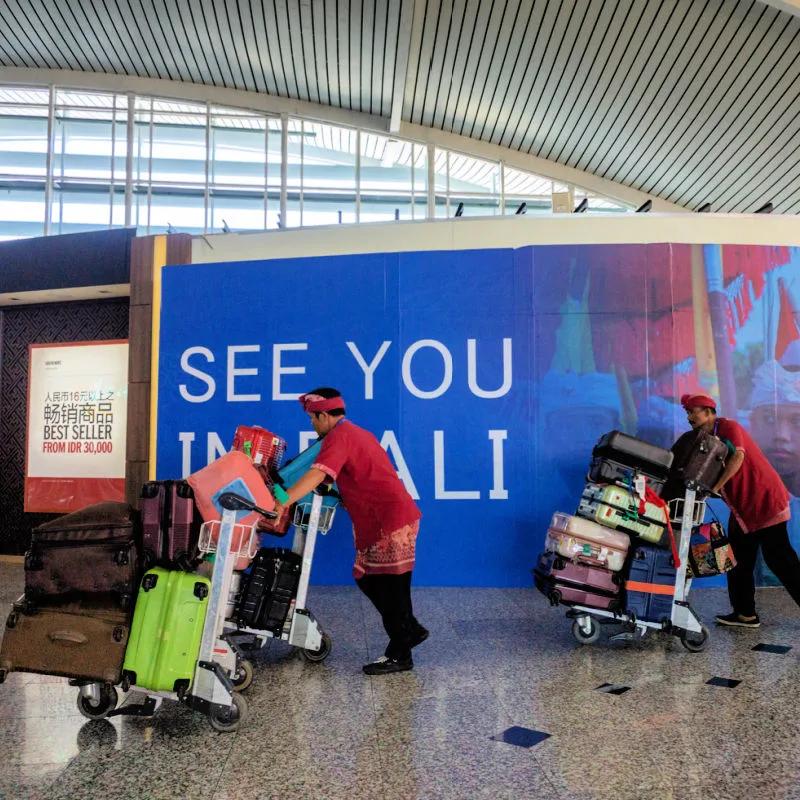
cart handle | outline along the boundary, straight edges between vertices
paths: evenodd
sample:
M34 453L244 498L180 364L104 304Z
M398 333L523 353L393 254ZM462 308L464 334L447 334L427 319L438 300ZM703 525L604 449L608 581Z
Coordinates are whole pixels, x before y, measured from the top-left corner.
M278 515L273 511L268 511L258 506L254 503L243 496L230 492L226 492L219 496L219 503L224 509L228 510L237 511L241 510L254 511L263 517L269 519L276 519Z

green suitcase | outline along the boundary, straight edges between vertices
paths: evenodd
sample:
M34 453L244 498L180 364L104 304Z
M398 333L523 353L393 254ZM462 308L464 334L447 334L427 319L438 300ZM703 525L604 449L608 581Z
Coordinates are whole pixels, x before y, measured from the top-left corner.
M191 686L201 642L211 582L205 577L180 571L170 571L157 567L145 573L137 598L131 630L123 667L123 677L133 685L154 691L175 691L182 697Z

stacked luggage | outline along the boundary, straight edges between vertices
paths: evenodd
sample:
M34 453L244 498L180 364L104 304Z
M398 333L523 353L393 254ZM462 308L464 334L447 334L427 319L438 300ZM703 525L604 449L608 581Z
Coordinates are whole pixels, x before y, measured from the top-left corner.
M129 634L134 600L140 577L139 538L135 513L127 503L106 502L93 505L41 525L33 531L31 545L25 557L25 593L15 604L7 620L0 653L0 682L12 671L28 671L111 685L121 682L124 656Z
M643 619L663 612L663 602L649 600L650 593L642 588L647 585L674 583L676 567L667 505L659 496L667 482L673 462L672 452L617 431L603 435L593 450L586 483L575 516L556 511L548 529L545 548L534 570L534 582L553 604L578 605L613 611L627 608ZM628 583L632 578L640 591L632 591Z

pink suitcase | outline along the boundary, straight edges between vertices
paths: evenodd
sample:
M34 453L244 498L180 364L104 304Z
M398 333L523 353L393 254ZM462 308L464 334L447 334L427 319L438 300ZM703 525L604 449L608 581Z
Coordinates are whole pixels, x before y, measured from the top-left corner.
M603 526L590 520L557 511L553 516L548 532L545 547L546 551L556 553L570 560L576 561L616 572L622 570L630 544L630 539L628 535Z
M193 490L186 481L176 480L151 481L143 485L141 510L143 533L143 546L145 570L157 565L191 572L199 561L198 542L202 520L195 503Z
M583 605L600 609L617 610L620 606L618 576L605 569L574 563L554 553L542 553L539 558L537 566L533 571L535 585L550 601L552 605Z

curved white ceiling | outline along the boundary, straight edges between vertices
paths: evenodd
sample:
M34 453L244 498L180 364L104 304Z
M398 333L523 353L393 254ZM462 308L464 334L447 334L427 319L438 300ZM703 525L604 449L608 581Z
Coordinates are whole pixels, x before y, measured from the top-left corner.
M714 212L747 212L772 201L776 213L800 213L800 22L788 0L411 0L60 0L1 0L0 5L0 67L45 68L167 79L292 98L384 117L395 131L402 122L438 129L545 158L692 209L709 202Z

